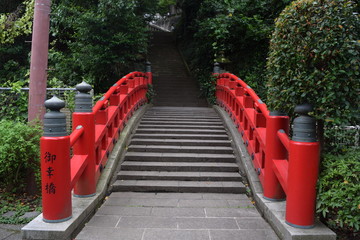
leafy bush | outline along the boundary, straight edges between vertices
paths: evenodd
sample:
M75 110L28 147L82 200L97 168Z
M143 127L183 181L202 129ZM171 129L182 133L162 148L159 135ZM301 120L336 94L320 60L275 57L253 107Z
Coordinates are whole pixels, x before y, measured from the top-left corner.
M0 96L2 100L2 104L0 106L0 120L14 120L22 122L26 122L27 118L28 95L25 91L21 91L21 87L23 87L24 82L20 81L19 81L9 83L9 85L2 85L7 87L11 87L11 91L0 91Z
M276 26L271 41L269 57L267 64L268 74L268 98L267 103L270 109L283 111L292 114L295 105L307 102L315 106L314 115L318 118L336 125L345 124L354 124L358 123L360 98L359 90L360 86L360 23L358 15L354 13L356 4L348 0L299 0L291 3L280 15L276 21Z
M37 174L39 171L39 140L41 135L41 131L39 127L32 125L31 127L26 124L18 122L2 120L0 122L0 177L2 180L0 184L9 190L14 191L22 191L26 182L27 174L29 169L34 170Z
M26 34L30 34L32 31L32 20L34 12L34 0L27 0L20 4L14 12L10 13L6 13L0 14L0 44L9 43L13 43L15 38L22 35Z
M289 0L266 1L236 0L212 0L194 1L186 0L182 2L183 13L182 20L177 31L181 38L185 56L189 59L189 64L198 79L204 95L211 92L208 88L212 81L209 77L214 61L221 62L223 68L239 76L252 86L260 96L265 97L265 67L270 35L273 28L273 21L279 12L285 7ZM202 80L208 77L207 81Z
M347 151L341 155L334 155L326 154L322 163L322 170L319 177L317 200L317 211L325 220L330 227L337 229L341 228L351 232L360 231L360 152L358 147Z

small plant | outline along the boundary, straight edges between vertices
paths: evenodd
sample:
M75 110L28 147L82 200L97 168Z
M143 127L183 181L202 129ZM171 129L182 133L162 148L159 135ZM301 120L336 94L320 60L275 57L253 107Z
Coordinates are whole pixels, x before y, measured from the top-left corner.
M3 189L0 189L0 224L23 224L27 223L33 219L31 218L26 218L22 216L27 212L30 212L34 211L41 212L41 197L37 196L30 196L26 194L14 194L3 191ZM13 214L2 216L9 212Z
M148 84L148 89L146 94L146 98L147 98L149 103L153 103L154 98L156 95L155 91L152 84Z
M317 211L329 226L334 229L341 229L356 234L360 229L360 153L359 148L353 148L345 151L342 155L335 155L325 154L322 164L322 170L319 177L317 200Z

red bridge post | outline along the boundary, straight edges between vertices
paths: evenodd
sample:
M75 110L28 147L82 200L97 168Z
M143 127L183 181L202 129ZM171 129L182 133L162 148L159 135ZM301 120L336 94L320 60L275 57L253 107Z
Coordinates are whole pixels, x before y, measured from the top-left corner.
M295 112L301 115L294 120L293 135L292 141L290 141L289 158L289 164L288 185L286 211L286 223L294 227L301 228L311 228L314 226L316 193L316 183L318 178L319 160L320 154L319 147L319 143L316 138L316 120L306 114L312 110L312 106L304 104L296 107Z
M151 64L148 60L145 64L145 73L147 74L148 80L148 84L152 84L152 73Z
M281 129L285 130L285 132L288 132L289 126L289 117L282 114L274 111L269 113L271 114L267 117L266 136L266 150L265 163L264 186L264 197L269 200L274 201L278 201L285 200L285 193L274 171L273 166L273 159L287 159L287 152L280 140L277 136L277 132Z
M75 97L75 111L73 114L73 131L80 125L84 128L84 134L73 147L74 154L79 155L88 155L87 166L74 187L74 196L79 197L89 197L95 195L96 191L96 176L95 141L95 115L92 109L92 97L89 93L92 88L88 83L82 82L76 86L78 93Z
M64 107L66 103L55 96L45 102L45 107L50 110L44 116L44 134L40 141L40 149L42 188L42 197L43 221L52 223L65 221L71 218L72 214L70 172L70 138L66 131L66 115L59 110Z

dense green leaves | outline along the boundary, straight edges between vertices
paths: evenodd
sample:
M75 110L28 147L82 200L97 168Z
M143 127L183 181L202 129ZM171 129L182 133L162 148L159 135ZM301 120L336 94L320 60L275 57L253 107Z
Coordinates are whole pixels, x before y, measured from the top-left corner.
M190 66L195 73L201 72L197 77L205 94L209 93L211 98L212 92L206 87L212 80L204 81L205 75L209 76L212 66L215 61L220 62L226 70L232 72L242 78L255 89L258 94L264 97L265 75L265 66L268 48L269 37L273 28L273 21L277 15L285 6L290 1L282 0L273 1L227 0L216 1L214 0L192 1L185 0L182 5L183 9L183 15L181 23L178 28L178 32L182 39L182 43L185 55L190 59Z
M39 173L39 141L41 134L40 128L34 125L30 127L26 124L18 122L2 120L0 123L0 162L1 166L0 171L0 178L2 179L0 185L14 191L22 190L26 181L27 174L29 169L32 169L38 173Z
M359 16L354 13L356 5L352 1L344 0L335 1L331 0L301 0L295 1L282 12L276 22L276 27L272 37L268 65L268 104L271 109L281 110L291 114L295 105L308 102L315 106L314 115L318 118L337 125L342 124L354 124L358 123L360 96L359 92L360 86L360 27Z
M32 20L34 11L34 0L27 0L22 3L24 4L19 5L15 11L10 13L4 13L0 14L0 44L9 43L14 43L14 39L19 36L26 34L30 34L32 30Z
M62 0L55 4L53 8L52 27L52 48L50 52L50 67L54 70L50 73L50 77L56 77L61 81L68 85L75 85L84 79L91 84L94 84L96 91L106 90L119 77L134 68L134 63L138 62L142 62L146 59L148 37L146 30L145 20L143 16L146 9L141 9L142 6L138 6L135 1L131 1L119 0L115 1L107 0L101 0L95 3L85 5L66 0ZM141 1L145 3L149 1Z
M317 211L322 217L327 219L327 223L333 228L341 228L347 231L355 232L360 230L360 194L360 154L359 149L354 149L337 156L326 154L324 157L323 168L320 174L318 186L317 203Z

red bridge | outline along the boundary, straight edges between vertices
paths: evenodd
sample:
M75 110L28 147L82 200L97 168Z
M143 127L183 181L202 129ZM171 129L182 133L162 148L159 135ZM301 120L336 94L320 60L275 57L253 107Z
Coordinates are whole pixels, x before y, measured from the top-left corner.
M271 112L252 89L238 77L229 73L220 73L219 66L215 65L212 77L216 79L216 92L217 106L208 107L204 101L197 99L197 92L192 87L192 81L184 71L180 57L172 55L173 63L169 63L169 58L162 58L158 51L175 52L173 42L169 41L156 41L161 47L155 45L152 50L153 73L148 62L145 72L132 72L115 83L94 106L90 94L91 86L83 82L76 86L78 93L75 98L75 111L72 116L72 133L66 133L66 116L59 111L66 104L55 96L44 103L48 110L44 120L44 135L41 139L41 161L43 213L22 229L24 239L126 239L130 236L134 239L256 239L314 239L335 239L335 235L315 219L316 185L319 161L319 144L313 131L315 121L306 114L312 109L308 105L297 106L295 110L299 115L293 122L292 139L289 138L289 117L277 112ZM156 91L155 106L149 103L148 89L153 86ZM163 39L170 36L163 33L157 33Z

